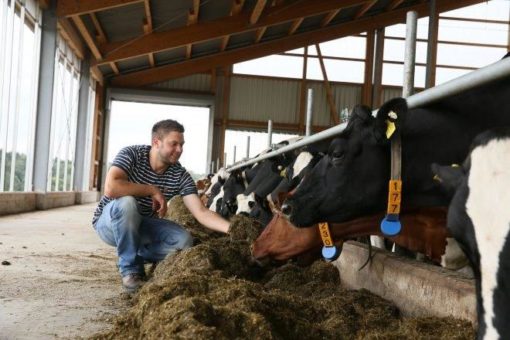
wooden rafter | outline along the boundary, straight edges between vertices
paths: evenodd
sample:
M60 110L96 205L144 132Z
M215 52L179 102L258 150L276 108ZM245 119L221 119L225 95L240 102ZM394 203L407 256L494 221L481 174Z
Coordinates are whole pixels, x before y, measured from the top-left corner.
M325 16L321 22L321 25L319 26L323 27L327 26L336 16L340 11L340 9L336 9L336 10L331 11L325 15Z
M337 110L328 78L327 73L319 44L315 44L319 61L326 91L327 98L330 108L330 116L335 125L339 125L339 119Z
M90 71L94 79L102 85L104 84L104 78L102 73L97 66L91 66Z
M267 0L257 0L257 1L252 12L250 16L249 23L252 25L256 24L258 21L263 11L266 4Z
M300 18L292 22L291 26L289 30L288 35L290 35L294 34L302 23L304 19L305 18Z
M97 40L99 43L100 44L105 44L107 41L108 40L101 25L100 24L95 13L91 13L89 14L94 26L96 33Z
M144 5L145 17L143 21L143 29L145 34L149 34L153 32L153 23L150 5L150 0L144 0ZM155 65L154 57L154 53L149 53L148 56L149 63L150 67L154 67Z
M60 32L63 37L68 43L76 54L80 59L84 59L86 52L85 46L83 44L79 34L69 21L67 18L59 18L57 22L57 28Z
M340 5L342 8L355 6L365 2L362 0L345 0L341 2L337 0L316 0L314 1L302 1L290 7L286 5L268 8L261 16L257 23L251 26L246 24L247 20L249 19L250 13L240 13L240 15L224 18L163 32L154 32L143 37L128 41L112 43L105 47L103 51L105 55L104 63L136 57L169 49L181 47L190 44L216 39L222 36L241 33L255 29L266 27L295 20L299 18L317 15L337 9ZM282 7L288 8L283 12Z
M184 76L200 72L205 72L215 67L232 64L294 49L311 44L317 43L348 36L380 27L402 22L406 18L406 13L410 10L416 11L419 17L427 16L429 11L427 3L420 3L395 10L391 12L383 12L367 18L361 18L338 25L327 27L311 32L305 32L241 48L231 50L182 62L176 63L119 76L112 79L112 84L116 86L139 86ZM481 0L465 0L461 2L454 0L444 0L438 3L438 13L481 2Z
M377 0L371 0L373 1L369 1L363 5L359 11L358 11L354 17L356 19L361 17L371 9L377 2Z
M100 51L94 39L86 27L84 23L81 18L77 15L71 17L72 20L91 51L96 60L101 60L102 56Z
M57 2L57 16L62 17L68 17L94 12L101 11L117 7L129 5L141 2L145 0L141 0L76 0L61 0Z
M199 10L200 6L200 0L193 0L193 6L191 10L189 11L188 15L187 24L188 26L192 25L196 25L198 21ZM186 59L190 59L191 58L192 50L192 43L190 43L186 45Z
M399 5L403 3L404 0L392 0L390 4L386 7L386 10L392 10L399 6Z
M232 7L230 12L230 16L240 15L239 14L243 7L245 0L234 0L232 4ZM223 36L220 48L220 51L224 51L226 48L228 44L230 37L230 35L226 35L224 36Z
M119 71L117 65L113 62L109 64L111 65L110 66L115 74L118 75L119 73Z
M255 36L255 43L259 43L261 40L267 29L267 27L264 27L257 29Z

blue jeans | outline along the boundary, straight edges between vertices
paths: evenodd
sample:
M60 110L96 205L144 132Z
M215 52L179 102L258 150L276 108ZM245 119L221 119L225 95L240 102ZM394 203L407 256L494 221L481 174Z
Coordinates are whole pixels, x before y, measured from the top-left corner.
M101 239L106 243L117 248L119 271L123 277L133 273L144 274L144 262L155 262L163 260L167 254L174 253L179 250L188 248L192 246L193 240L189 232L179 225L169 220L143 216L139 213L137 201L131 196L124 196L112 201L105 206L100 217L95 225L96 231Z

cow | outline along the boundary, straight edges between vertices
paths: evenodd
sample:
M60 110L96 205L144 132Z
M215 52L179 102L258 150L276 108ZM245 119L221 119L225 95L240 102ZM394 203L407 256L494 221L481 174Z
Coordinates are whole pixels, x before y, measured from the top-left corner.
M395 243L411 251L423 253L435 263L444 265L446 261L446 251L449 247L447 243L446 214L446 208L441 207L433 208L419 208L403 211L401 219L406 226L398 236L389 239ZM289 259L309 251L313 252L322 246L322 241L316 224L310 228L296 228L280 212L275 212L273 219L252 245L252 256L259 261L267 257L281 261ZM384 215L380 213L362 217L346 222L329 224L332 238L336 242L341 242L358 237L370 235L382 235L379 224Z
M335 222L344 222L366 215L385 211L388 194L388 182L390 178L390 142L387 138L388 126L387 122L397 117L395 124L396 133L400 133L402 140L402 208L447 206L450 200L434 181L430 168L431 163L449 164L461 162L468 152L471 141L478 133L494 126L510 124L510 115L506 114L510 108L510 77L455 95L423 108L408 109L406 100L402 98L395 98L385 103L378 111L375 118L367 106L355 106L346 128L333 140L327 153L304 179L282 207L283 211L297 227L307 227L322 221Z
M510 339L510 181L510 127L501 127L484 132L475 138L470 154L461 166L448 167L433 164L432 169L447 192L453 195L448 212L447 225L453 236L457 239L473 266L476 283L478 322L478 339Z

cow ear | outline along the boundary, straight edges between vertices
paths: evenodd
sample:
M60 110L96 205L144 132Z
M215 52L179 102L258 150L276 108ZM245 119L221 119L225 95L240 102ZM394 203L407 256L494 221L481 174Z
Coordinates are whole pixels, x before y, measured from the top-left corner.
M372 115L371 109L367 106L363 105L356 105L353 109L350 115L346 130L352 130L371 123L374 118Z
M398 98L392 99L381 106L377 113L376 120L375 131L377 140L381 141L385 139L388 140L396 134L400 133L408 111L407 102L404 98Z
M225 183L225 179L223 177L219 176L218 178L218 182L222 184L220 185L224 185Z
M248 205L250 209L253 209L254 205L255 207L255 202L253 201L248 201Z
M439 184L448 195L452 197L456 190L461 184L465 177L465 173L464 168L458 165L442 166L434 163L430 166L433 174L433 179L439 183Z

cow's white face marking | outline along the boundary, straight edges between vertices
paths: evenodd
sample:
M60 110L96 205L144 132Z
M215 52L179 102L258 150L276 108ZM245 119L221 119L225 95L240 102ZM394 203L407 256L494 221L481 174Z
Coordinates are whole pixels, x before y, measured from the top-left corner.
M249 205L249 202L255 202L255 196L253 192L248 195L240 194L236 196L238 208L236 212L236 214L241 214L239 213L244 212L248 214L250 213L252 209Z
M510 139L491 140L487 145L475 148L471 154L471 167L468 181L469 193L466 204L466 211L473 224L480 257L481 283L482 301L485 313L484 317L486 328L485 339L498 339L499 335L493 324L494 310L493 292L497 285L497 274L499 267L499 257L509 232L510 214L510 189L510 156Z
M293 178L294 178L310 163L313 158L312 154L308 152L301 152L296 159L293 166Z
M225 180L227 180L230 175L225 169L226 168L220 168L217 173L212 177L211 182L211 183L208 189L205 193L206 195L210 195L211 193L212 187L219 181L220 177Z
M224 192L223 187L221 187L220 192L215 196L211 205L209 208L211 211L218 212L216 211L217 201L221 198L223 198L224 194Z

